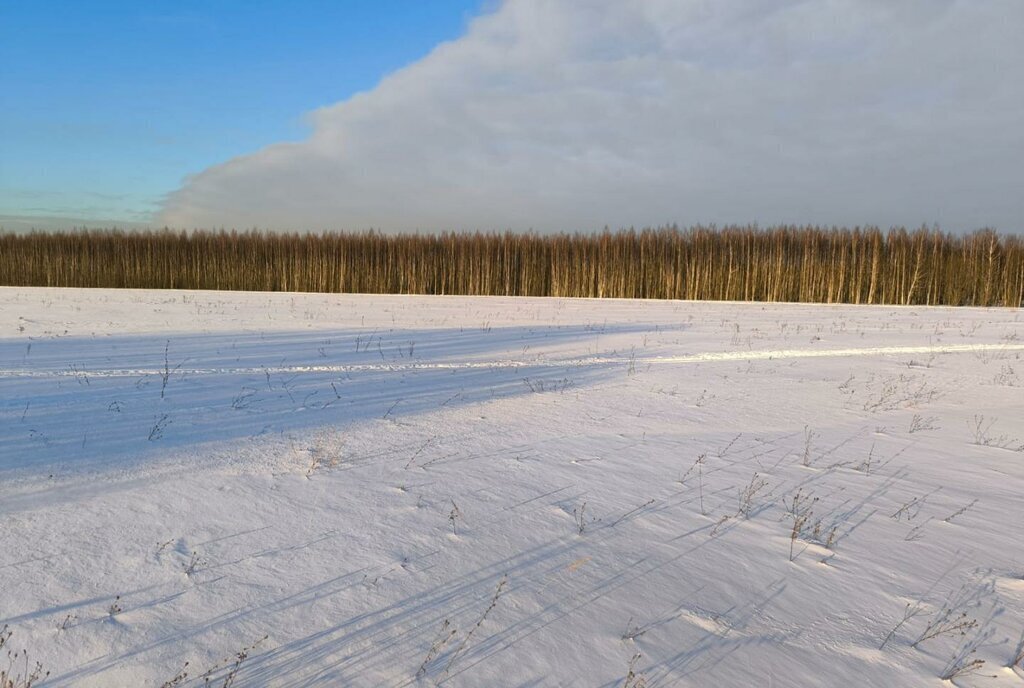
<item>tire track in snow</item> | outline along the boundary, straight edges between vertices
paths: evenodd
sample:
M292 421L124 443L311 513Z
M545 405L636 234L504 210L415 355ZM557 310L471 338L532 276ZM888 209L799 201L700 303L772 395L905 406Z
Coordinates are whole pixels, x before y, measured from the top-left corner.
M608 357L597 356L571 359L493 360L450 362L391 363L204 368L179 368L174 371L176 375L242 375L365 372L405 372L438 370L509 369L539 367L561 368L600 364L684 364L692 363L815 358L883 356L910 354L939 354L1024 351L1024 344L1012 343L995 344L898 346L831 349L784 349L749 351L704 352L677 356L631 357L626 356ZM90 369L70 368L55 370L0 369L0 378L90 377L101 378L135 377L164 374L163 368L128 368Z

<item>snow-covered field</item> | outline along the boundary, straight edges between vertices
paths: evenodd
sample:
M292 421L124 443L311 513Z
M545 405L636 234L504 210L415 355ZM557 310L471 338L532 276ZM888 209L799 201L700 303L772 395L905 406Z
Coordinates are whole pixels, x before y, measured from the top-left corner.
M44 686L238 686L938 686L946 675L958 686L1024 686L1024 321L1020 310L955 309L538 299L30 289L0 288L0 625L12 633L2 651L26 649L51 672Z

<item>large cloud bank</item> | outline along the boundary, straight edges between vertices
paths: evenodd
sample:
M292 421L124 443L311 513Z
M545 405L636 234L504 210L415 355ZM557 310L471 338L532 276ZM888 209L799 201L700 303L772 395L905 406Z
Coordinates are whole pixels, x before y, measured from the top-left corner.
M510 0L473 21L462 39L440 45L425 58L383 79L375 89L309 114L314 131L304 142L274 145L205 170L168 197L158 222L175 227L422 230L505 229L549 231L699 222L795 222L916 225L935 222L952 231L992 224L1010 232L1024 230L1024 1L1010 0Z

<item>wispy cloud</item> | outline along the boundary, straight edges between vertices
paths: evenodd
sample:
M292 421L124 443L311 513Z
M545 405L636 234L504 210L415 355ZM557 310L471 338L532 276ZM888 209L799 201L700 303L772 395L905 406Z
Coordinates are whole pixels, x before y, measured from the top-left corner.
M680 222L940 223L950 230L993 224L1010 231L1024 228L1024 91L1023 4L1017 0L822 0L634 0L508 0L492 13L474 20L463 38L438 46L429 56L385 78L375 89L310 114L313 132L307 141L277 145L202 171L166 199L159 222L177 227L216 226L323 229L499 229L576 230Z
M60 230L86 226L95 227L135 227L149 226L153 219L153 209L157 204L159 199L133 194L119 194L94 191L59 191L0 186L0 231L22 231L30 229L49 230Z
M21 233L37 230L42 231L64 231L85 228L147 229L151 227L146 217L127 217L122 216L116 219L108 218L104 219L103 215L86 217L55 214L46 214L46 208L26 210L39 214L24 215L0 213L0 232L8 232ZM134 213L138 216L143 214Z

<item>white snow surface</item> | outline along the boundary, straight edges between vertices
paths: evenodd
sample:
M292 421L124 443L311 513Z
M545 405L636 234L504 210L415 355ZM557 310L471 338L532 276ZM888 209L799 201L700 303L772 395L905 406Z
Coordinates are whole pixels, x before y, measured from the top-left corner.
M1024 667L1014 663L1024 635L1024 326L1021 310L554 299L0 288L0 627L12 632L5 649L26 650L49 671L47 686L271 686L942 686L1024 686Z

